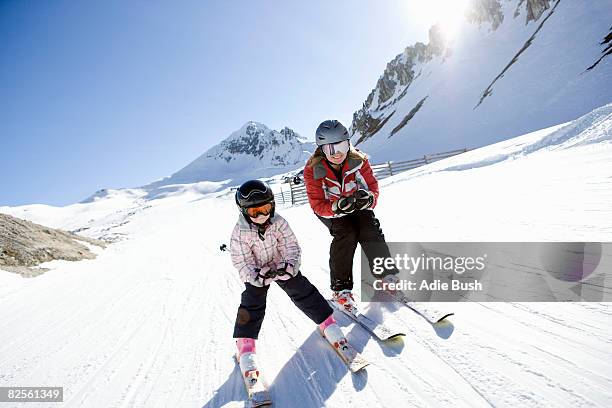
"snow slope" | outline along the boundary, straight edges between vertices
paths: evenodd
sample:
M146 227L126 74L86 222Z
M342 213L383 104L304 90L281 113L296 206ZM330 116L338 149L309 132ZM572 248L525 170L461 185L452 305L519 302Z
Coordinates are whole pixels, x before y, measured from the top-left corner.
M64 386L65 398L62 404L27 404L32 407L242 407L245 392L231 355L234 349L231 335L242 286L227 254L219 251L219 244L227 242L237 214L230 191L208 195L195 189L143 202L122 226L107 218L114 232L125 237L99 253L96 260L51 263L51 271L30 280L0 270L0 386ZM300 314L281 290L274 286L269 292L267 314L257 347L277 407L430 407L488 407L612 406L612 305L605 303L454 303L454 326L435 330L409 310L374 304L364 308L374 320L386 316L400 323L408 333L403 341L381 344L344 318L339 319L351 342L373 363L364 374L351 375L315 330L313 323ZM520 240L574 240L611 241L612 233L612 105L608 105L568 125L542 130L384 179L377 213L389 241ZM295 231L303 247L303 272L322 290L329 295L327 273L328 233L306 205L279 209ZM4 207L2 211L42 220L47 214L56 226L75 226L71 215L31 207L27 210ZM108 198L66 208L86 225L85 208L122 207ZM134 203L115 196L128 210Z
M612 101L612 87L606 84L612 76L612 60L608 57L591 70L586 69L600 58L606 46L602 43L609 32L612 1L596 0L587 3L578 1L518 0L473 0L494 15L495 5L499 5L503 20L497 27L489 22L478 24L463 21L458 36L446 44L447 50L430 55L443 47L432 30L427 48L422 43L408 48L389 64L378 85L359 111L355 112L352 127L354 143L364 140L359 146L378 162L468 147L479 147L571 120ZM550 5L539 18L525 23L530 2ZM391 95L384 94L381 84L394 89ZM409 75L413 80L401 82L398 74ZM379 103L379 95L389 98Z

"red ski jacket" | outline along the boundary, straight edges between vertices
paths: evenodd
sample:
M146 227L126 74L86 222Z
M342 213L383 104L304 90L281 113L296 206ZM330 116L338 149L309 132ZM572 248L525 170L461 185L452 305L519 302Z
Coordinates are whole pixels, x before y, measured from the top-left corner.
M337 200L342 196L350 196L356 192L360 188L372 192L374 196L374 202L371 208L375 208L379 192L378 183L374 175L371 167L367 159L362 160L354 157L350 157L345 160L342 169L342 175L341 180L338 180L334 172L325 159L312 166L307 164L304 170L304 177L308 199L311 207L316 214L325 218L335 218L344 216L345 214L336 215L332 211L332 203Z

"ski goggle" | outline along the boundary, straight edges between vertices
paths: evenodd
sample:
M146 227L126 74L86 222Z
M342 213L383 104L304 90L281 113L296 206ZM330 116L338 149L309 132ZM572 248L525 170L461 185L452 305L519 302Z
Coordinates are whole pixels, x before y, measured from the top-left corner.
M338 153L346 154L350 149L350 144L348 140L344 140L344 141L322 145L322 149L324 153L328 156L332 156Z
M272 207L273 207L271 203L267 203L260 206L247 208L246 211L247 215L252 218L256 218L260 215L268 215L271 213Z

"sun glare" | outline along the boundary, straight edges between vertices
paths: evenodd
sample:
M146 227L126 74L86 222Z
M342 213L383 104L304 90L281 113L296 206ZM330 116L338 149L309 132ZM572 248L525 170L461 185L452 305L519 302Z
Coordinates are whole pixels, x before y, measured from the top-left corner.
M408 0L406 5L411 18L430 25L437 24L440 28L442 33L447 40L451 40L458 35L461 24L465 18L465 12L470 0Z
M439 23L443 33L448 39L452 39L457 36L460 27L465 18L465 13L469 0L447 0L442 2L440 10L440 16Z

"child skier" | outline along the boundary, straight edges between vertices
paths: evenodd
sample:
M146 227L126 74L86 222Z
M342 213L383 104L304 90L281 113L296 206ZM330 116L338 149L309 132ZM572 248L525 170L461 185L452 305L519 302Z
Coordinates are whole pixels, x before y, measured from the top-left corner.
M309 202L313 211L328 229L333 238L330 247L330 256L329 260L331 287L333 293L332 300L349 312L357 309L352 293L353 285L352 271L354 254L358 243L361 245L370 263L370 270L372 270L372 260L376 257L390 257L388 246L379 244L386 242L378 220L374 214L373 209L376 205L379 193L378 184L366 155L350 145L348 131L338 120L326 120L320 124L316 131L316 143L318 147L308 161L304 170L304 178ZM389 282L397 281L397 270L393 268L376 277Z
M232 262L245 285L245 289L242 293L233 334L238 350L237 357L243 374L252 384L256 384L258 372L255 360L255 341L258 337L266 307L266 296L272 282L276 282L287 294L299 309L318 325L325 338L337 349L347 341L332 315L332 309L316 288L299 270L300 264L301 249L294 234L285 219L275 213L274 195L267 184L258 180L250 180L241 185L236 192L235 199L241 213L232 233L230 246Z

